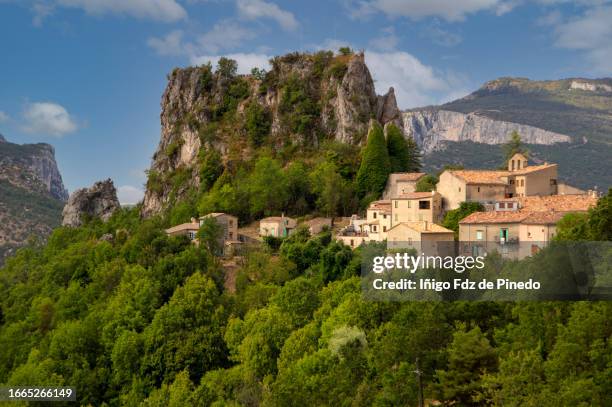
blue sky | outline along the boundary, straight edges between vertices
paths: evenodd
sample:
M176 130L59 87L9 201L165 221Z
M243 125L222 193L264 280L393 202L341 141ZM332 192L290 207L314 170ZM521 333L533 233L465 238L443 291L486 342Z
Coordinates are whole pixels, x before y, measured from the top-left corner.
M124 204L139 199L145 180L144 174L159 140L159 105L168 72L174 67L200 63L229 54L239 61L239 70L246 72L253 66L265 66L268 57L296 50L336 49L343 44L364 50L379 94L394 86L401 109L440 103L466 95L486 81L502 76L520 76L535 79L612 76L612 1L604 0L355 0L320 1L224 0L0 0L0 132L14 143L46 142L55 146L61 172L70 191L108 177L114 180Z

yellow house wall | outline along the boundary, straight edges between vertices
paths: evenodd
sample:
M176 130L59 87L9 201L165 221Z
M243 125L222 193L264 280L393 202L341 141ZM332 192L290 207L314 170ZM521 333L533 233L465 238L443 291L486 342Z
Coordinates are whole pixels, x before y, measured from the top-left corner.
M556 194L557 190L556 185L551 185L551 179L557 180L557 165L532 173L525 175L525 196L531 196L538 195L543 196Z
M426 221L436 223L441 220L442 208L442 196L438 193L434 193L433 197L417 199L393 199L391 203L391 225L393 226L399 223L403 222ZM419 209L419 201L428 201L429 203L430 209Z
M508 239L513 240L519 238L519 224L515 223L497 223L493 224L460 224L459 229L459 241L474 242L480 241L485 242L492 242L499 241L500 229L508 229ZM483 240L477 240L477 231L483 231Z
M460 203L466 201L466 186L464 182L447 171L444 171L440 176L438 184L436 186L436 191L442 195L442 206L444 210L450 210L458 208Z
M506 189L506 185L466 185L467 192L466 197L466 201L476 201L480 202L487 201L493 201L500 200L505 198Z

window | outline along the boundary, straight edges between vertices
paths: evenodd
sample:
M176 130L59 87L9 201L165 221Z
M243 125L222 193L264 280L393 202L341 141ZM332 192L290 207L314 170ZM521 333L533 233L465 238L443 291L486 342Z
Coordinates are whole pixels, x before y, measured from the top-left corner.
M557 180L555 179L550 179L550 185L552 186L557 185Z
M229 232L229 239L232 240L233 240L233 232Z
M514 185L515 182L514 179L510 179L512 180L509 180L509 184L512 185Z
M476 240L483 240L483 231L481 230L477 230L476 233Z
M385 214L383 214L383 219L386 219L387 217L387 215Z
M423 210L428 209L430 209L430 201L419 201L419 209Z
M527 234L528 238L531 238L531 232L528 232Z
M231 219L229 219L229 226L232 227L233 227L233 220Z
M373 218L376 219L377 217L377 212L373 212Z
M525 183L525 180L523 179L521 179L520 183L521 181L521 187L523 187Z
M375 225L372 226L372 231L375 232L377 232L377 226Z
M354 247L354 241L352 238L350 241L350 246L353 247Z
M387 231L387 227L385 226L383 226L383 232L386 232Z
M459 187L458 190L458 192L461 192L461 187Z
M398 201L394 201L394 207L397 208L398 208Z
M502 209L506 208L506 204L504 202L500 202L499 204L499 208Z
M411 203L409 199L407 202L407 208L411 208Z
M190 240L194 240L196 237L196 232L192 231L189 231L188 234L188 236Z
M480 192L480 187L477 187L477 192Z

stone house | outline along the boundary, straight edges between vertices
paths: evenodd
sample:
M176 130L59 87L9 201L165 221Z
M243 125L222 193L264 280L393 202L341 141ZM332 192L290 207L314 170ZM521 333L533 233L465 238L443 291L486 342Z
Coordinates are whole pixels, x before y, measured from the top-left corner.
M417 172L413 173L393 173L389 175L382 197L385 200L391 199L398 196L416 192L416 185L419 180L427 174L424 173Z
M282 237L287 237L296 227L297 223L295 219L283 215L279 216L269 217L260 220L259 227L259 235L263 237L265 236Z
M363 226L364 232L367 232L370 237L370 240L381 241L385 239L387 231L391 228L392 224L391 202L388 200L379 200L371 203L367 209L366 214L367 223Z
M197 222L195 218L191 218L191 222L177 225L165 230L165 231L168 236L187 236L191 242L197 242L197 234L201 224Z
M401 195L392 199L391 198L392 226L402 222L417 222L426 221L430 223L436 223L442 221L442 198L440 194L435 192L414 192Z
M508 170L446 170L440 176L436 189L443 197L443 209L450 210L458 208L461 202L479 202L486 204L513 197L536 196L545 196L557 194L557 164L529 165L524 155L517 153L508 161Z
M438 256L454 255L454 232L437 224L427 221L419 222L401 222L394 225L387 233L387 249L415 249L418 254L424 253L425 255Z
M325 228L331 229L332 225L332 218L317 217L304 222L304 223L308 229L311 236L321 233Z
M200 216L199 223L200 227L204 222L207 218L213 218L220 225L223 232L222 237L223 243L228 242L237 241L239 240L238 231L238 218L232 215L226 214L227 213L214 212L201 217Z

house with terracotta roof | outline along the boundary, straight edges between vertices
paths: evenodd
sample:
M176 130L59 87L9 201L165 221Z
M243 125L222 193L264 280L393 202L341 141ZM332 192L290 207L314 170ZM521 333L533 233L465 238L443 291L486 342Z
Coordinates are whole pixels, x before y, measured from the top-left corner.
M288 217L283 215L279 216L268 217L260 220L259 225L259 235L263 237L265 236L282 237L287 237L296 227L297 223L295 219Z
M446 170L440 176L436 189L443 197L443 209L450 210L458 208L461 202L468 201L472 202L491 203L513 197L536 196L548 196L557 194L557 164L529 165L524 155L517 153L508 161L508 170Z
M535 253L547 245L555 236L557 222L568 213L585 212L597 204L597 197L593 195L553 195L549 196L522 196L499 201L496 206L498 210L472 213L459 222L459 238L462 253L480 254L494 249L511 257L522 258Z
M383 194L382 198L386 200L402 195L412 193L416 191L416 185L419 180L427 174L419 172L411 172L409 173L393 173L389 175Z
M439 256L454 255L454 232L437 224L427 221L418 221L414 222L401 222L394 225L387 233L387 249L415 249L419 254L423 253L426 255Z
M392 227L392 223L391 201L387 200L379 200L371 203L367 209L366 216L367 221L364 227L364 231L367 232L371 240L380 241L385 240L387 231Z
M417 222L426 221L431 224L441 222L443 213L442 210L442 197L440 193L434 191L432 192L414 192L406 194L402 194L392 199L391 198L392 226L402 222Z
M195 218L192 218L190 222L177 225L165 230L166 234L169 236L187 236L191 242L197 242L197 234L201 224L197 222Z

